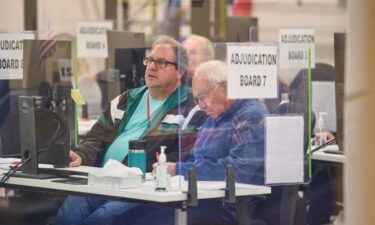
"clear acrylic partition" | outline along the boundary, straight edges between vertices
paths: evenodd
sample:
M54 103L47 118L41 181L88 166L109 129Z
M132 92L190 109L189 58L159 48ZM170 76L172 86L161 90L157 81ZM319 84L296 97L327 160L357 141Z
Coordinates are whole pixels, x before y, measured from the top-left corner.
M24 140L36 135L36 154L39 155L39 162L42 163L58 164L62 166L66 165L68 152L74 144L74 135L73 124L74 110L71 98L71 90L73 86L72 55L72 42L53 39L40 39L36 33L33 33L33 40L23 40L21 53L22 57L22 68L20 76L12 70L9 79L1 79L2 100L1 109L2 117L1 126L1 156L20 156L21 152L21 138ZM26 138L21 132L20 123L19 102L23 102L20 96L32 96L35 110L35 134L27 134ZM29 126L32 121L28 121ZM21 158L26 158L23 154ZM59 156L62 161L59 161Z
M308 161L309 157L307 153L308 147L308 126L309 122L308 105L308 101L300 104L294 104L290 102L289 95L286 88L281 82L281 71L279 63L281 61L279 54L279 46L277 42L267 42L263 43L215 43L215 58L224 61L229 65L228 82L233 87L228 89L229 98L233 98L238 102L249 102L254 101L253 110L257 109L255 104L260 104L266 111L257 127L251 120L246 122L253 133L259 132L259 135L255 136L251 132L247 135L249 140L246 140L244 158L236 157L237 163L246 169L239 169L241 175L236 174L236 181L241 182L272 185L277 184L288 184L303 183L309 181L309 172ZM304 80L305 84L300 86L298 97L303 93L307 100L308 92L307 80ZM265 57L258 57L259 53L265 54ZM262 180L259 179L259 174L262 174ZM257 56L259 64L255 62ZM257 178L251 181L250 177ZM230 76L238 77L232 79ZM247 115L251 118L251 113ZM254 143L255 140L259 141Z
M79 54L74 61L74 70L76 70L77 76L74 84L79 89L81 94L84 99L86 104L82 105L77 105L77 115L79 118L79 122L84 128L80 134L84 135L89 127L99 118L100 114L107 105L109 97L113 97L114 94L108 94L108 89L103 83L111 82L115 79L113 77L119 72L113 71L113 68L107 66L107 59L110 56L94 55L80 55L75 47L73 52ZM76 39L78 45L82 46L86 44L86 42L81 41L77 39L78 30L78 26L83 23L102 24L98 26L102 27L105 22L108 32L117 29L118 23L110 20L88 20L66 19L53 19L48 21L48 23L44 24L38 34L41 39L47 39L52 38L58 40L68 40L74 43ZM117 96L120 92L115 88L113 90ZM108 39L106 44L109 42Z
M195 168L198 181L222 181L221 185L225 185L228 167L234 168L234 180L239 183L258 184L302 183L308 181L307 142L306 121L308 109L307 102L302 106L291 106L299 111L291 113L287 111L289 106L281 107L283 103L280 96L283 90L280 85L279 78L280 74L278 52L278 43L214 43L214 59L221 62L209 63L200 71L199 65L194 76L202 76L198 82L193 82L193 94L198 100L201 113L205 113L207 118L200 129L194 145L190 150L181 148L181 157L185 151L190 151L190 158L186 162L182 157L176 169L186 177L188 168ZM193 142L182 135L182 143ZM282 173L277 169L282 169L287 176L278 176ZM307 93L307 85L300 91ZM223 81L221 77L227 77L227 81ZM285 139L288 134L293 135ZM182 134L187 133L183 129Z
M279 98L287 97L290 102L301 104L310 107L311 111L311 131L313 139L312 140L312 151L322 144L318 134L321 133L321 126L317 125L320 117L324 119L324 130L334 134L336 131L336 122L335 83L335 56L334 39L335 33L342 33L343 29L339 27L260 27L252 27L250 30L250 37L256 37L256 40L249 40L252 42L267 42L274 41L278 42L282 49L280 55L286 49L291 48L290 42L296 42L287 34L313 34L310 40L312 52L311 67L311 83L308 82L309 78L309 71L307 67L301 65L301 67L293 65L285 66L281 65L279 72L280 86L283 90L280 94ZM311 98L311 102L309 106L309 92ZM304 40L308 42L308 35ZM293 55L284 55L293 58ZM310 84L311 91L307 90ZM311 169L308 173L311 174ZM298 55L294 55L296 58Z
M35 32L2 32L0 36L2 40L2 46L4 46L5 41L11 41L15 40L19 47L18 50L2 50L0 53L2 59L6 58L13 59L15 62L12 67L8 66L6 71L2 65L0 80L0 132L1 139L0 140L0 151L1 157L19 157L20 155L19 121L18 116L18 96L23 95L24 91L22 82L23 76L23 48L21 43L24 38L35 39Z

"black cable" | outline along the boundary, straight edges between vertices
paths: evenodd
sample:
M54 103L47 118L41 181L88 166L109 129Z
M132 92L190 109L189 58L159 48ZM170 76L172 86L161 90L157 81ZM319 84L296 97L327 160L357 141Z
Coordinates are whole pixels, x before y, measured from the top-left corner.
M310 152L313 153L321 149L326 147L327 146L336 142L336 139L335 138L317 147Z
M38 154L45 151L48 151L49 148L52 143L52 142L56 140L60 134L61 130L61 121L59 117L55 118L51 118L56 122L57 126L54 132L47 142L42 146L41 146L37 152ZM0 185L4 184L7 180L17 172L23 168L25 164L31 160L31 158L28 158L19 164L9 169L3 176L0 181Z
M60 121L56 119L53 120L57 121L57 127L55 131L47 143L45 143L45 146L41 147L42 148L38 150L38 153L40 153L48 150L49 146L57 137L60 131L61 125L60 126Z
M23 167L27 162L31 160L31 158L29 158L27 159L21 163L12 168L11 168L5 173L0 181L1 186L2 185L5 184L6 181L13 175L18 171L23 168Z

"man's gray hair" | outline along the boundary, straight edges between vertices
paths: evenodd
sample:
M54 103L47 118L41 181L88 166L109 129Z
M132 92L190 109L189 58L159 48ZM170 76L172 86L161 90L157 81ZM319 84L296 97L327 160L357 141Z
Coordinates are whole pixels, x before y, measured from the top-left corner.
M209 81L209 83L213 85L217 85L224 82L225 84L227 81L227 65L223 61L217 60L212 60L203 63L198 66L194 74L194 79L204 80Z
M171 46L174 50L176 58L177 68L183 70L183 71L187 71L188 61L186 49L182 46L182 44L178 42L178 41L171 37L169 36L163 35L161 36L160 36L154 41L152 45L152 50L156 45L163 44L167 44Z
M205 56L207 61L209 60L213 60L215 56L214 55L214 47L212 42L207 38L203 36L192 34L187 37L185 41L186 41L189 39L194 39L199 40L202 44L202 52L204 56Z

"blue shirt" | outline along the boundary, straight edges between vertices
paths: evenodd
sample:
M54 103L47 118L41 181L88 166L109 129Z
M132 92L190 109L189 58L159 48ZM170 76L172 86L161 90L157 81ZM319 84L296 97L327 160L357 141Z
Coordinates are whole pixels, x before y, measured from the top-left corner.
M187 162L181 162L176 164L176 173L183 175L186 179L188 176L188 169L192 167L196 168L197 176L197 180L213 180L224 181L226 174L226 165L232 165L235 170L236 181L241 183L260 184L264 184L264 118L268 113L262 104L257 100L237 100L227 111L222 114L220 120L216 121L211 118L207 119L199 133L190 158Z
M149 125L149 122L156 113L161 107L165 100L160 101L156 100L150 95L148 90L143 94L142 98L128 123L124 128L120 135L112 142L105 154L102 163L103 166L109 159L114 159L120 162L127 156L129 147L128 142L132 140L139 140L139 139L145 131ZM147 108L149 103L150 114L150 118L148 118L148 112ZM149 95L149 102L147 99Z

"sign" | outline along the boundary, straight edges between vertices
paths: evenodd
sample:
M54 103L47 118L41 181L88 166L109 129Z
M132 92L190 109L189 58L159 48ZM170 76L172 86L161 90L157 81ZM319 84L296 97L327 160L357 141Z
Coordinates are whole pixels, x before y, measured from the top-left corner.
M301 183L304 181L304 125L304 120L303 116L267 116L265 120L265 184L272 184ZM287 127L288 131L286 133L285 131Z
M4 33L0 35L0 80L21 79L23 78L23 40L28 39L35 39L35 35L32 33Z
M239 99L262 98L277 98L277 46L273 45L262 46L248 45L232 45L228 44L227 47L228 82L228 92L227 94L229 99Z
M102 22L84 22L78 23L77 32L77 40L78 44L77 51L78 57L101 58L107 58L108 56L107 35L106 31L112 29L113 29L113 23L110 21L104 21Z
M63 82L67 82L65 83L71 82L71 78L73 74L72 65L72 61L69 59L58 59L58 63L59 73L60 81Z
M280 56L279 54L280 62L280 68L285 69L304 69L308 68L308 49L311 48L311 67L315 69L315 37L313 29L279 29L279 40Z

